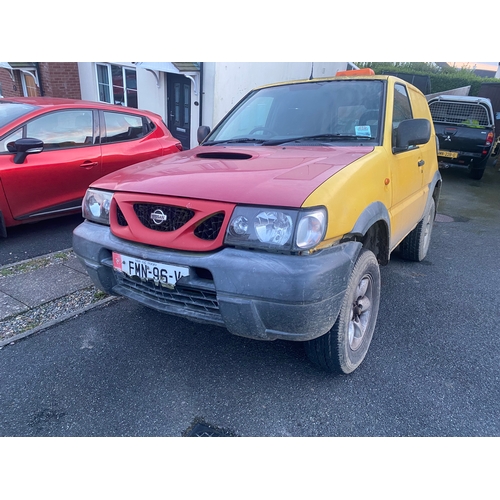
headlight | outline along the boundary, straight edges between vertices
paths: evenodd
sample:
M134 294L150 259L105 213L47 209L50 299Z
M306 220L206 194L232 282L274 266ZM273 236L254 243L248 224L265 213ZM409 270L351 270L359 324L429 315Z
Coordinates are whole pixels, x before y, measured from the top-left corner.
M82 205L82 214L85 219L99 223L109 225L109 214L113 193L111 192L96 190L98 189L89 188L86 193Z
M304 214L299 220L297 228L296 245L301 249L308 249L312 248L322 241L326 228L326 213L324 209L320 209L313 212Z
M225 238L225 243L231 245L266 249L270 250L295 251L307 250L312 248L322 241L326 232L327 217L325 208L304 209L298 210L259 207L237 206L229 222Z

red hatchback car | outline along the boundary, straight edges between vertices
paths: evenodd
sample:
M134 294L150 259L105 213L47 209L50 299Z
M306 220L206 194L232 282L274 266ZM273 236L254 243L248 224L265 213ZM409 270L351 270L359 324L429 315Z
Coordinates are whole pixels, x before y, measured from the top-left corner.
M89 185L102 176L127 166L152 158L174 153L183 150L180 141L173 137L159 115L146 111L94 102L43 97L39 98L0 98L0 236L6 237L8 227L39 220L81 212L81 201Z

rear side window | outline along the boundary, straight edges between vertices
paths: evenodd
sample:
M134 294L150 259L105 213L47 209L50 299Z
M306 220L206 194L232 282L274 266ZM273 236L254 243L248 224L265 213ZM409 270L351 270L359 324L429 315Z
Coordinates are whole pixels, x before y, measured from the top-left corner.
M144 137L150 130L145 119L141 116L117 112L103 112L105 127L105 133L101 139L101 143L111 143L138 139Z
M490 126L489 114L486 108L480 104L461 102L451 102L442 100L444 101L432 101L429 105L433 121L455 124L460 124L472 126L485 127Z
M39 139L44 142L44 150L56 149L79 146L91 145L93 141L93 115L91 110L66 110L46 114L29 121L25 126L26 130L25 137L30 137Z

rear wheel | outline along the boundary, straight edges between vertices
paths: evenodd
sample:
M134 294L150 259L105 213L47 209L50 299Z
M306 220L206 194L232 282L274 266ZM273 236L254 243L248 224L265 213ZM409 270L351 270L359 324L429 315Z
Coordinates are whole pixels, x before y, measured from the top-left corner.
M472 169L469 174L471 178L475 180L479 180L482 179L483 176L485 171L485 168L480 168L476 169Z
M417 262L421 261L426 257L430 244L433 225L435 217L435 203L433 198L424 216L418 224L406 237L399 245L399 251L400 255L403 259Z
M471 167L469 171L469 175L472 179L476 180L480 180L483 176L486 168L487 162L487 160L482 160L477 167Z
M305 343L306 352L310 360L320 368L333 373L348 374L355 370L361 363L365 357L372 339L378 313L380 298L380 276L379 265L374 254L368 250L362 250L350 276L345 294L337 320L331 330L322 336Z

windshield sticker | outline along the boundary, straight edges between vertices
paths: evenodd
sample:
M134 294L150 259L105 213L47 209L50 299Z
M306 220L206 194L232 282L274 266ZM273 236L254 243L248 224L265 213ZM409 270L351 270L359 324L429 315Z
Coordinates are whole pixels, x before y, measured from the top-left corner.
M369 137L371 137L371 127L368 125L365 125L361 126L355 126L355 132L356 136Z

